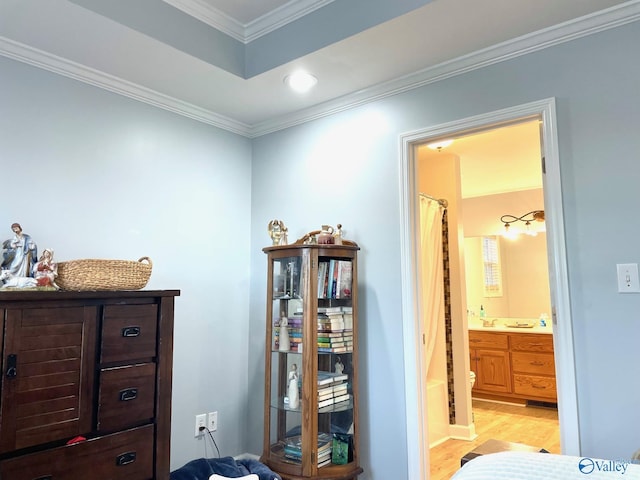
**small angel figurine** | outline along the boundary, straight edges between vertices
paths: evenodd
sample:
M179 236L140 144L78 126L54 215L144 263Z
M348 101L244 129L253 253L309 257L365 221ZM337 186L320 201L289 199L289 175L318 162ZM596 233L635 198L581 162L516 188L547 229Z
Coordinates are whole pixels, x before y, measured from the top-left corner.
M288 230L283 221L275 219L270 221L268 225L268 229L269 235L272 241L272 245L286 245L288 242L287 236Z

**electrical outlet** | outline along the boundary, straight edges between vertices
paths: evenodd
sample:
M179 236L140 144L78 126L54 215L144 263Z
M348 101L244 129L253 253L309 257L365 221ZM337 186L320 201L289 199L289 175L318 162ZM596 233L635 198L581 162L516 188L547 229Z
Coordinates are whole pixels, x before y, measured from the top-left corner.
M211 433L217 430L218 422L218 412L216 411L214 412L209 412L208 414L208 418L207 427Z
M199 437L205 434L205 428L207 428L207 415L205 414L199 414L194 418L196 419L195 424L195 437Z

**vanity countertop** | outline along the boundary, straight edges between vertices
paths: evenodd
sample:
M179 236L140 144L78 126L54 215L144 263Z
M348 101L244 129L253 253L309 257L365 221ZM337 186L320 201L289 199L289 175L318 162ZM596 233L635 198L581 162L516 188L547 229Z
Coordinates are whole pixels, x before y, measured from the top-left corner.
M497 318L493 327L484 327L482 319L476 318L469 318L468 330L481 331L508 332L521 333L552 334L552 328L549 320L545 327L540 326L538 319L522 318L515 319L513 318ZM508 327L507 324L516 324L518 323L534 323L534 327ZM496 317L486 317L490 321Z

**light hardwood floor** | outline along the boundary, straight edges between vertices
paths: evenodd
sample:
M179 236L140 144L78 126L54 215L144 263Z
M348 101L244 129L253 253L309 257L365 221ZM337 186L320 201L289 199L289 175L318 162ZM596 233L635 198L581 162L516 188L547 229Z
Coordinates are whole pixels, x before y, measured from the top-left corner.
M455 440L450 439L441 444L430 449L430 480L448 480L460 467L460 460L464 455L489 439L494 439L526 444L532 446L546 449L552 453L560 453L560 442L557 410L549 408L520 406L483 401L473 399L474 420L477 437L474 441Z

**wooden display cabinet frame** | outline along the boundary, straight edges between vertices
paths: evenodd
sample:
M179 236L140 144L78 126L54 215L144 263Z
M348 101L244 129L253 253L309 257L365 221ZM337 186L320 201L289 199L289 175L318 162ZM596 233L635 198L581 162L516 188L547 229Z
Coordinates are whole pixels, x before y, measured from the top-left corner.
M264 429L262 461L286 480L318 479L344 480L356 478L363 470L359 464L358 368L357 252L359 248L354 242L345 245L309 245L301 244L267 247L262 250L268 255L266 310ZM317 315L319 303L348 306L352 308L353 328L353 350L339 355L350 355L351 373L350 377L352 399L345 409L352 409L353 434L352 461L343 465L329 464L321 467L317 465L317 440L319 431L329 431L328 418L318 411L318 390L317 379L319 363L324 370L332 361L323 359L337 354L319 353L317 349ZM299 464L288 463L274 451L271 439L272 428L277 428L277 439L284 439L287 430L286 419L288 410L283 407L275 407L272 402L273 381L278 381L277 390L278 399L284 397L287 374L287 357L291 352L282 352L274 349L274 301L279 300L279 315L287 315L287 299L274 298L274 262L293 257L300 257L299 280L302 306L303 352L294 354L302 356L302 387L300 396L302 456ZM318 266L321 259L347 260L351 262L351 297L347 299L318 299ZM277 357L277 371L272 379L273 356ZM326 424L320 424L319 415L323 415ZM273 414L278 416L273 424Z

